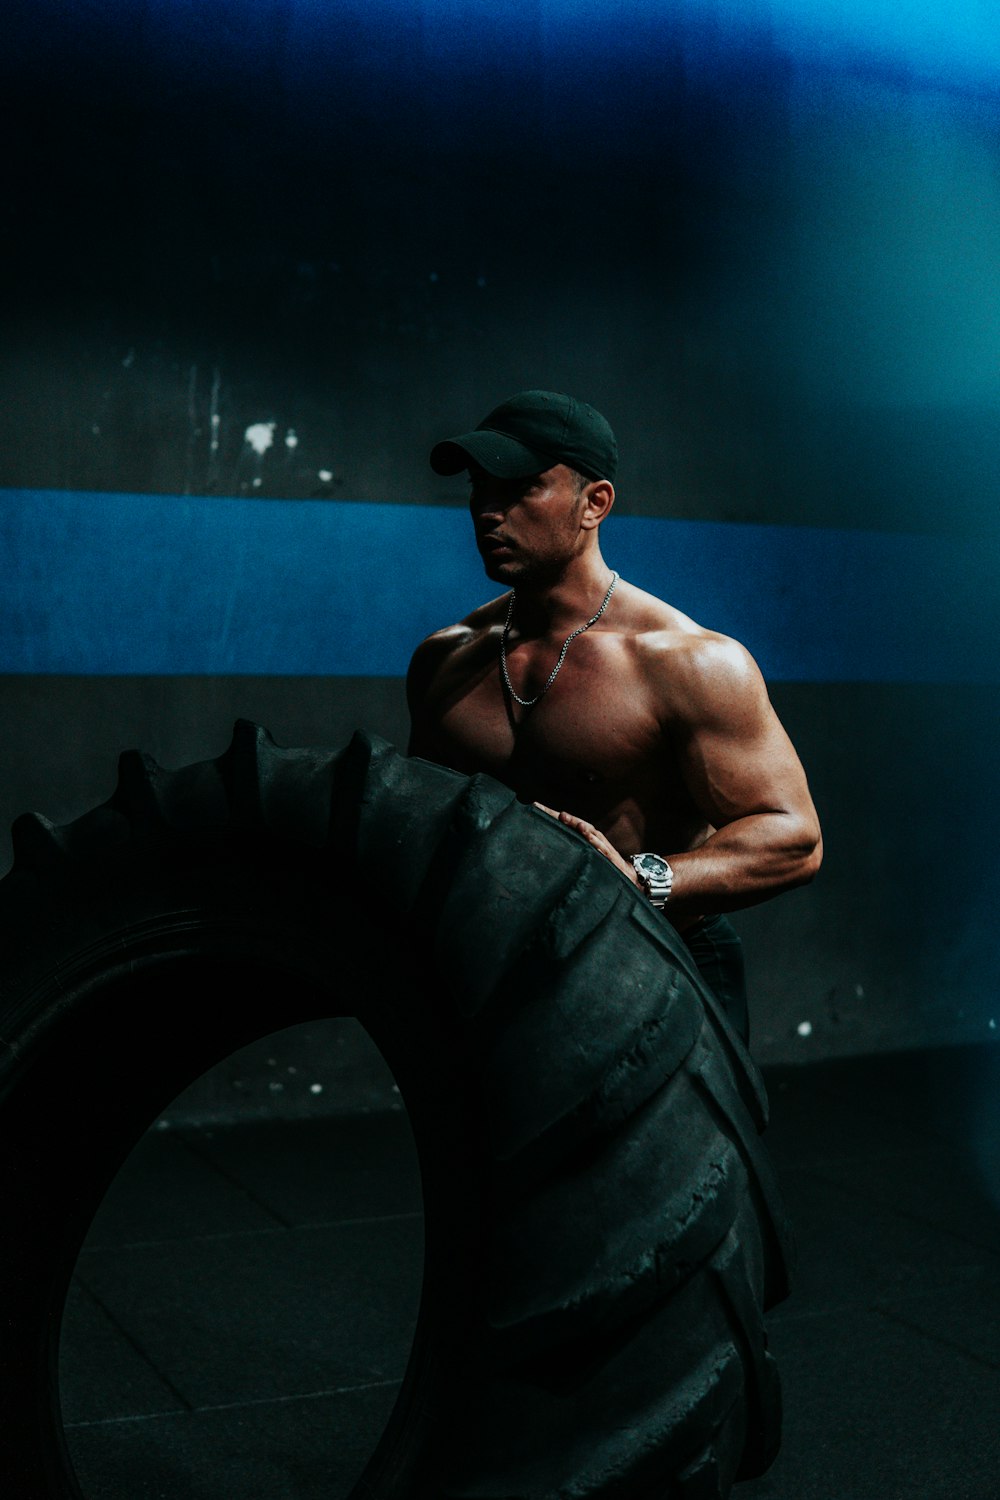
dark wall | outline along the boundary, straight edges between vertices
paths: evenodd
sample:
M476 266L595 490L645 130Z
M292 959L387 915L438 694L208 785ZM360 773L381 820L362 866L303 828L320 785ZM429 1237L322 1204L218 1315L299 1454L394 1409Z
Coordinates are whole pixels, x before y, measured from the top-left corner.
M973 528L995 516L999 211L993 74L919 48L902 13L898 36L849 35L824 47L780 0L753 6L564 4L553 0L397 0L328 4L318 0L124 0L99 5L36 0L8 30L8 296L0 434L7 484L85 489L448 501L454 489L425 471L426 442L527 384L574 389L609 412L624 449L620 503L635 512L839 525ZM274 421L273 447L259 459L244 432Z
M625 514L941 534L996 555L1000 199L994 57L972 23L915 33L906 13L871 30L862 7L827 16L784 4L667 6L426 0L369 5L298 0L36 2L11 14L2 65L8 121L0 483L9 489L344 501L461 503L461 486L428 473L427 447L524 385L570 389L608 413L623 448L618 507ZM776 684L774 698L808 768L827 831L827 867L816 886L743 916L757 1001L757 1052L767 1060L988 1035L997 971L981 940L995 894L994 687L878 681ZM264 720L280 740L340 742L359 721L400 740L406 725L398 679L11 676L0 679L5 817L30 806L67 818L109 791L117 749L139 743L172 764L220 751L237 714ZM368 558L345 559L346 586L362 590Z

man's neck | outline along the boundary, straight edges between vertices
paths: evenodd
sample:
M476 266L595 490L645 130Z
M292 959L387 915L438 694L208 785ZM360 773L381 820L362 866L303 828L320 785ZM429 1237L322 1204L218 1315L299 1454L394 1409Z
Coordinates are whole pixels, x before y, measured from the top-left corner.
M598 611L612 581L612 572L598 551L584 559L575 560L557 581L534 585L529 579L516 585L516 600L511 627L520 638L531 639L552 635L564 635L589 619Z

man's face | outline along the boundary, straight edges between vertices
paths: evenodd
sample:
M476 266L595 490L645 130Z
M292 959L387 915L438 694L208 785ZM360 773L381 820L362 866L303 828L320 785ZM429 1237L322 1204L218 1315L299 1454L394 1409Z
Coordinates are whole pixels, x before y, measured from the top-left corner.
M575 473L560 463L542 473L524 478L502 479L491 475L476 465L469 465L470 509L476 531L476 540L488 578L510 585L524 579L550 583L559 577L569 560L582 549L586 536L579 523L585 504Z

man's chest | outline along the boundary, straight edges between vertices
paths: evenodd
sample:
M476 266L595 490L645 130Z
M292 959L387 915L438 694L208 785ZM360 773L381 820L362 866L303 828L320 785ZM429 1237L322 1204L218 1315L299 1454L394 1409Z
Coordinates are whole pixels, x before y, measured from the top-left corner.
M515 703L503 683L498 654L480 658L477 670L442 683L427 705L433 737L443 758L462 771L484 770L511 785L521 796L543 800L555 795L560 801L635 795L648 777L664 775L664 736L648 692L626 663L588 642L589 650L579 650L575 660L567 658L549 689L530 708ZM510 657L510 672L516 692L530 698L544 680L542 660L531 674L524 653Z

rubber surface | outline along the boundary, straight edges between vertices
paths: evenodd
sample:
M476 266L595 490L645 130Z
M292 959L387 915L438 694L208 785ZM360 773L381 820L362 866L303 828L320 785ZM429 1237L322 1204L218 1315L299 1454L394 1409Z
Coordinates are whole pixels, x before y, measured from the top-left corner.
M787 1293L788 1226L759 1135L767 1119L761 1078L667 922L577 836L487 777L468 778L412 758L361 732L344 751L278 748L265 731L241 721L225 756L171 772L130 751L111 800L61 829L32 814L15 823L15 869L0 885L0 1191L6 1212L0 1247L0 1477L7 1493L44 1500L79 1497L60 1428L57 1368L59 1321L76 1253L108 1184L141 1132L191 1079L250 1039L318 1015L358 1015L397 1076L420 1154L426 1217L425 1277L418 1327L406 1377L386 1432L354 1494L372 1500L716 1500L769 1465L780 1441L780 1393L762 1313Z

